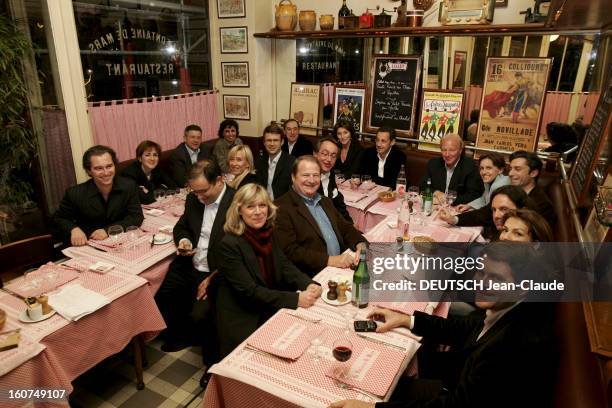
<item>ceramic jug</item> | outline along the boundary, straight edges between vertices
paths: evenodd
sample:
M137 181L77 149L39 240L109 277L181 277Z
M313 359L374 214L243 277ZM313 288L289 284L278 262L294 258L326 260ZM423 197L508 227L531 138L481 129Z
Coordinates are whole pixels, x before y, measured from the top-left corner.
M297 22L297 7L289 0L282 0L279 4L275 6L276 10L275 14L276 22L276 29L280 31L292 31L295 29Z

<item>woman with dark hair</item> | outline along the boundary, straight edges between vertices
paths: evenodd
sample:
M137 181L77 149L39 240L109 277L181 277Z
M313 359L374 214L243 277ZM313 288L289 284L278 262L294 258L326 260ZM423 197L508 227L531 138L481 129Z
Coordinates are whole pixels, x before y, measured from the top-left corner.
M224 174L229 172L228 161L228 153L231 148L237 145L242 145L243 143L239 137L239 125L234 119L227 119L222 121L219 127L218 134L219 139L216 143L213 150L213 157L221 169Z
M528 242L549 242L553 241L553 236L552 231L548 223L541 215L534 211L527 209L508 210L503 219L503 228L500 233L500 241Z
M503 174L506 164L503 156L498 153L486 153L479 158L479 170L485 189L482 196L466 204L461 204L457 206L457 211L462 212L482 208L490 202L492 192L498 188L505 185L509 185L510 181L509 177Z
M334 127L333 134L339 142L341 146L340 153L336 162L334 169L340 170L344 175L347 178L351 177L353 173L357 173L361 166L361 162L364 151L356 137L353 125L347 121L338 121Z
M242 342L278 310L284 308L311 307L322 292L321 287L293 265L284 254L273 234L277 208L272 202L265 188L259 184L250 183L240 188L236 193L230 207L227 212L224 230L226 234L222 240L218 252L223 261L219 266L218 284L216 295L216 308L218 332L222 356L226 355Z
M139 199L142 204L149 204L155 201L154 194L154 190L160 188L175 188L175 184L158 166L161 154L161 146L155 142L149 140L145 140L138 145L136 151L136 160L122 171L121 176L131 179L139 186Z

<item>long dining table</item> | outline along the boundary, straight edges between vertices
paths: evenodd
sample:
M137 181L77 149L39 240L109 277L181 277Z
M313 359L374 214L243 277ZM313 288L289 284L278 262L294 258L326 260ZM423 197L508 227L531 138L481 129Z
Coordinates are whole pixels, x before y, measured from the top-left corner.
M181 212L175 209L185 201L177 197L144 208L145 218L134 240L124 233L117 244L110 238L83 246L66 248L63 253L69 258L57 264L50 263L29 274L28 278L19 277L5 286L5 290L0 291L0 308L6 311L8 317L2 332L19 329L20 339L18 347L0 352L0 406L68 406L68 396L72 391L72 381L104 359L121 351L137 336L143 336L144 340L153 339L166 325L153 298L163 280L176 249L172 240L164 239L162 244L151 245L153 235L165 234L171 239L172 229ZM57 313L45 320L34 323L21 322L19 317L26 307L22 298L28 289L28 282L37 277L44 283L38 291L46 294L75 284L106 297L110 303L77 320L68 319ZM55 399L37 398L35 393L27 397L27 390L58 390L55 394L63 397ZM111 270L102 274L88 268L99 261L114 266ZM55 277L56 283L45 281L47 275ZM16 394L15 390L26 390L25 394ZM22 395L26 398L14 398L15 395Z
M390 397L403 373L415 374L417 368L411 363L420 345L417 337L403 327L384 333L355 333L351 327L353 321L365 319L375 305L410 314L417 309L445 317L450 306L448 302L437 303L425 302L373 302L364 310L350 304L334 305L325 302L325 289L322 296L311 308L279 311L254 333L220 362L209 369L212 374L202 405L207 408L227 408L249 406L299 407L326 407L332 402L344 399L354 399L372 402L387 401ZM410 226L411 233L426 236L438 242L471 242L481 238L482 227L467 228L450 226L437 219L435 211L432 215L420 217L420 222ZM337 363L332 356L333 341L342 337L348 338L354 346L349 372L352 379L349 388L342 388L334 378L333 371ZM395 242L396 232L396 210L389 205L387 214L379 218L379 222L363 235L371 242ZM352 280L352 270L327 267L313 278L325 288L329 280ZM368 196L369 204L362 204L366 199L349 195L348 208L351 215L358 211L359 220L364 221L368 208L379 201ZM352 207L350 199L357 199L363 209ZM293 351L289 358L282 358L288 350Z

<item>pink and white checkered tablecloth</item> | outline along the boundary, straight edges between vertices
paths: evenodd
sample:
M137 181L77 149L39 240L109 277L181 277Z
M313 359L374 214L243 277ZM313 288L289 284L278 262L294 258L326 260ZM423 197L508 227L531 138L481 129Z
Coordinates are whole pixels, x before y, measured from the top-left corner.
M387 187L377 185L371 189L366 189L360 188L356 190L351 189L349 181L346 181L338 187L339 189L345 197L345 202L348 211L356 226L360 231L364 232L368 230L366 209L378 201L378 193L391 190Z
M438 242L471 242L477 239L480 235L482 231L482 227L461 227L451 226L440 220L435 220L434 215L425 218L425 225L420 225L415 222L410 222L410 236L414 236L419 235L431 237ZM393 224L397 221L395 216L386 217L364 235L370 242L395 242L397 232L395 228L391 228L388 224Z
M41 294L48 293L70 281L78 278L78 272L60 266L60 265L51 262L42 266L36 270L28 273L25 278L19 278L15 279L3 288L23 298L34 296L40 296ZM38 287L33 286L34 281L38 281Z
M312 326L323 325L325 329L319 339L323 342L320 348L322 356L320 362L316 363L313 358L313 345L298 360L292 362L267 355L245 348L249 338L221 362L211 368L213 376L204 397L203 406L207 408L214 407L225 408L251 406L300 407L324 407L335 401L348 398L374 402L388 399L399 378L420 346L413 335L405 328L397 329L384 333L363 333L356 337L354 344L366 344L370 350L381 351L376 357L387 367L393 367L387 370L392 379L391 383L376 382L382 376L373 376L366 373L363 377L368 384L376 390L387 389L386 394L380 398L374 399L354 390L340 389L326 374L336 362L331 355L331 346L336 338L345 333L354 320L364 319L372 308L359 309L349 304L341 306L330 305L319 299L312 308L289 311L307 320L319 320ZM326 267L314 279L325 286L329 279L339 276L352 278L352 270ZM440 306L436 310L436 314L446 315L449 306ZM286 311L279 311L272 319L272 323ZM349 336L357 336L354 332Z

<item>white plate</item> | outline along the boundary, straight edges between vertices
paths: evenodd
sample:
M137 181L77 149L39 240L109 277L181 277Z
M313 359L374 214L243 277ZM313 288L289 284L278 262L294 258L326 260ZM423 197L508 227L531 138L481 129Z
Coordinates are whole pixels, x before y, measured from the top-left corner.
M350 302L352 298L352 294L349 290L345 292L347 300L344 302L340 302L336 300L329 300L327 297L327 293L329 292L329 288L324 288L321 297L324 302L335 306L341 306L350 303Z
M174 226L169 224L161 227L159 229L160 232L168 234L172 234Z
M19 316L19 320L22 322L27 323L34 323L42 321L47 319L56 314L56 311L54 310L45 315L42 315L41 318L34 320L30 318L27 314L26 310L24 309Z
M166 244L172 241L174 239L170 236L165 234L156 234L155 236L155 240L154 244L157 245L161 245ZM149 239L149 241L150 243L153 238L152 236L150 241Z
M165 211L158 209L148 209L143 212L147 215L154 216L159 216L165 213L163 212Z

